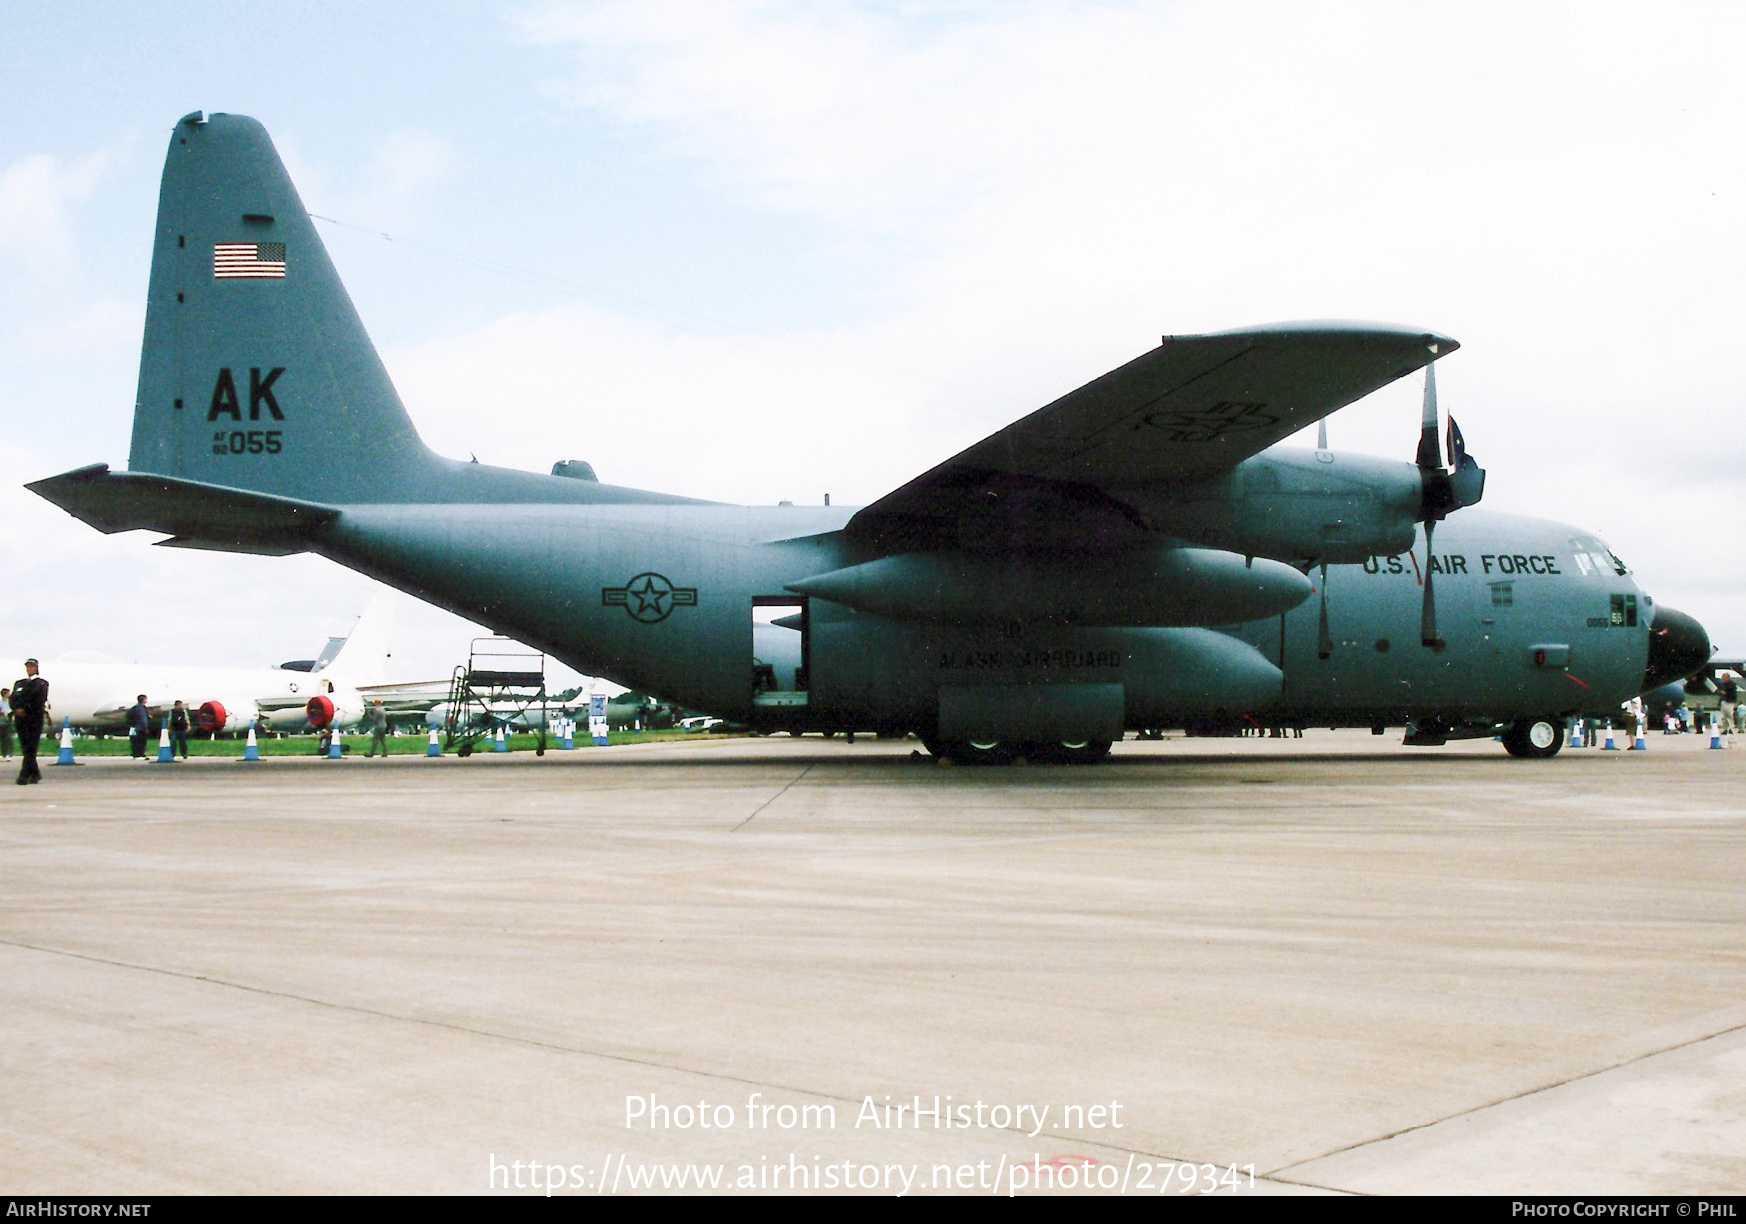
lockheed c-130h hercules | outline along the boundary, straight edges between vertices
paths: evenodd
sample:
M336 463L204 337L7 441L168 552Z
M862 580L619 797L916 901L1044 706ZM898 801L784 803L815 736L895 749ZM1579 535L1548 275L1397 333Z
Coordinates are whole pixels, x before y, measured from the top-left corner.
M1561 524L1475 511L1485 479L1451 422L1444 445L1430 373L1416 463L1275 446L1291 433L1455 350L1453 339L1416 329L1349 323L1291 324L1176 338L1019 420L864 508L726 505L602 484L584 463L535 474L440 458L421 443L264 128L249 117L193 114L176 124L163 174L129 470L86 467L29 486L97 529L168 532L167 545L266 554L317 553L633 689L765 729L917 731L933 751L972 761L1024 755L1094 761L1127 729L1236 725L1411 726L1422 743L1498 730L1517 755L1552 755L1566 716L1615 713L1620 702L1701 667L1711 652L1701 625L1651 600L1599 539Z

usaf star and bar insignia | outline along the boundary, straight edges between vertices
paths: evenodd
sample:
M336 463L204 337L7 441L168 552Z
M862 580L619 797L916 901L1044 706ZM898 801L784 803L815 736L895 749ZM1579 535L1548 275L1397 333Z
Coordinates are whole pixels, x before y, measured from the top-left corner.
M602 605L608 607L624 607L632 619L645 623L655 623L665 620L675 608L697 606L698 588L676 587L662 574L646 572L633 577L624 587L602 588Z

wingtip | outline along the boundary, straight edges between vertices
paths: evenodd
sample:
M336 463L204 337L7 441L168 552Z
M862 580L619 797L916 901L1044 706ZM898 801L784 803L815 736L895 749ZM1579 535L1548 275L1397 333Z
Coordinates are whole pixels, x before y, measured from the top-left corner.
M26 483L23 487L32 492L47 497L49 490L69 484L101 479L109 474L109 465L105 463L98 463L88 465L55 475Z
M1361 320L1326 320L1299 320L1249 326L1208 333L1207 336L1291 339L1300 336L1326 337L1331 334L1349 335L1352 339L1422 345L1438 358L1460 348L1460 343L1452 337L1421 327ZM1188 337L1164 336L1164 343Z

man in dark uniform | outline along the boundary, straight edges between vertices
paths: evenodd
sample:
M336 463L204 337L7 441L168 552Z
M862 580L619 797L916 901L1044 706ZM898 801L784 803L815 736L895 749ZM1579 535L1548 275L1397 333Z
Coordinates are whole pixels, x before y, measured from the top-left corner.
M136 704L127 711L131 755L133 760L144 760L146 740L149 734L149 713L146 694L139 694Z
M188 737L191 725L190 717L183 700L177 699L169 716L172 756L179 755L181 759L187 760Z
M36 760L38 744L45 724L49 689L48 682L38 675L38 664L35 658L25 660L26 677L16 682L12 689L10 700L11 715L18 734L22 759L17 785L40 783L41 775Z

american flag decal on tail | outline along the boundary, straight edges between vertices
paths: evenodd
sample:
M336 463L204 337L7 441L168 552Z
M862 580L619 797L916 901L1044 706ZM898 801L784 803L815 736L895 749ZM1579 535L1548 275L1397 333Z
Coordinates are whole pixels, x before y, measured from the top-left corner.
M284 243L230 243L214 245L213 265L214 277L218 279L261 278L283 279L286 274L286 251Z

